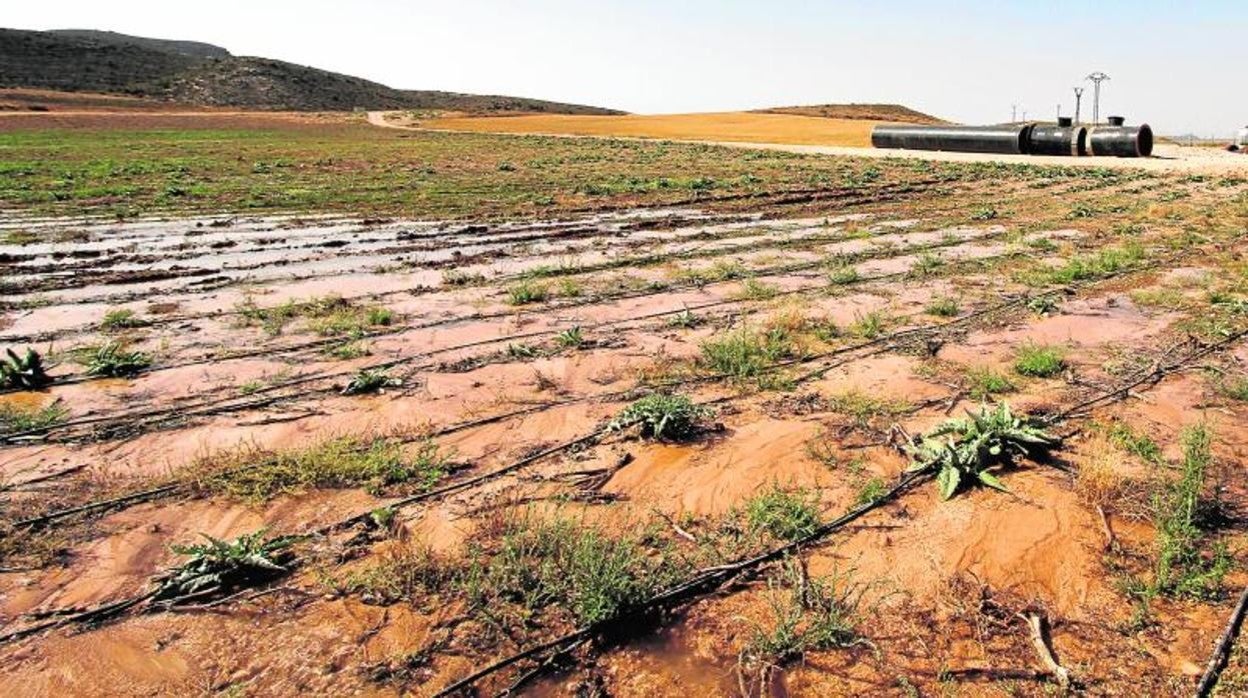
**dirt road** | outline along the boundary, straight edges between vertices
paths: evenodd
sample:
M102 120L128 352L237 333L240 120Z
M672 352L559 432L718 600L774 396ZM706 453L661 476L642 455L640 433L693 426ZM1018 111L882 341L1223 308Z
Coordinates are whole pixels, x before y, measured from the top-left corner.
M969 153L896 150L882 150L866 147L852 147L840 145L822 145L806 142L754 142L749 135L736 138L664 138L678 142L699 143L751 149L776 150L799 153L875 158L906 158L948 162L997 162L1001 163L1132 169L1199 174L1235 174L1248 175L1248 155L1230 153L1219 149L1162 144L1157 146L1153 157L1145 159L1126 159L1102 157L1075 158L1051 156L1004 155ZM498 130L485 128L485 133L522 133L555 137L582 138L604 137L645 140L629 130L627 124L615 135L596 128L594 133L564 133L518 128L517 117L497 117ZM459 123L474 132L482 132L487 119L447 120L447 128L436 128L398 123L387 117L394 112L373 111L367 114L368 123L379 127L406 130L427 130L460 131Z

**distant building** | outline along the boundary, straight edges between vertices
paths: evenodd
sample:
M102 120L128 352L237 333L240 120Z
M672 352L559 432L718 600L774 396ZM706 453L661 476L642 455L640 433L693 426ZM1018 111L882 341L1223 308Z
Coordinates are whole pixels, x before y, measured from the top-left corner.
M1248 148L1248 126L1246 126L1238 132L1234 143L1241 149Z

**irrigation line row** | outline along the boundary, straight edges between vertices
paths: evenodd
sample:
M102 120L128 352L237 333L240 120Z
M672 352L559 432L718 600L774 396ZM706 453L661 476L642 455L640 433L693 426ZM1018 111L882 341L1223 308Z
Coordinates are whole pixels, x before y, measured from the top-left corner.
M963 325L981 317L1017 307L1033 299L1070 293L1125 275L1145 271L1159 264L1172 262L1187 253L1180 252L1153 264L1122 271L1096 279L1034 294L1026 294L942 323L899 330L877 338L814 355L786 360L768 367L765 371L774 372L793 366L858 352L875 347L883 347L881 351L907 337L939 333L951 327ZM175 494L188 483L171 483L160 487L63 509L15 522L15 527L39 527L82 513L101 511ZM609 393L579 397L545 403L444 427L411 440L432 438L558 407L589 401L617 399L638 392L638 387ZM818 378L846 362L840 361L807 373L795 379L796 384ZM669 386L653 386L659 388L695 382L711 382L732 377L726 374L714 374L690 379L672 381ZM242 472L261 466L261 462L230 470ZM683 310L654 314L658 316L683 312ZM490 480L504 473L486 474ZM513 469L504 468L508 473Z
M965 324L981 317L1015 307L1035 298L1067 293L1069 288L1065 287L1036 294L1026 294L945 322L901 330L853 345L837 348L817 354L785 360L768 367L766 372L776 372L789 367L860 352L865 349L878 348L882 351L900 339L922 334L936 334L951 327ZM21 528L42 526L77 514L111 509L173 494L188 483L178 482L118 497L83 504L14 522L14 526ZM550 409L584 402L616 399L637 393L638 387L601 394L583 396L545 403L444 427L408 440L412 441L433 438ZM713 374L690 379L680 379L652 387L660 389L690 383L713 382L732 378L731 374ZM797 378L794 382L801 383L816 378L846 361L840 361ZM244 472L259 467L263 463L256 463L229 470L226 474ZM488 475L490 479L514 470L509 466ZM683 311L665 311L655 315L674 314ZM564 448L576 445L570 441Z
M808 236L797 238L777 238L773 235L782 231L772 231L773 237L743 245L705 250L700 248L669 254L650 254L610 260L594 264L559 269L557 274L547 274L537 277L530 271L489 279L487 284L494 286L526 280L588 274L627 266L632 268L679 260L696 260L782 248L797 247L801 249L852 241L858 238L851 233L828 236ZM230 360L294 352L347 342L345 337L329 337L273 348L258 349L230 354L224 357L209 357L147 369L144 373L203 364L226 359ZM515 309L510 309L371 330L353 338L362 340L467 321L515 315ZM557 310L624 298L645 296L697 285L697 280L682 284L671 283L667 288L603 295L550 306ZM243 309L159 319L159 323L234 316L244 314ZM90 376L70 374L58 377L58 384L70 384L91 380ZM889 254L860 256L855 263L875 259L890 258L896 254L889 250ZM354 303L369 297L379 297L395 293L411 293L413 289L351 298ZM874 240L908 234L913 231L897 231L875 236ZM965 242L993 239L1001 233L965 238ZM312 307L314 301L297 302L294 307L301 310ZM773 274L779 272L764 267L754 273ZM96 326L78 328L75 332L95 330ZM741 237L746 237L756 232L747 231ZM901 251L919 247L912 244ZM727 237L717 237L712 240L731 239ZM1 388L0 392L12 392Z
M260 395L311 382L346 377L363 370L383 370L407 364L434 355L485 345L558 334L561 329L549 329L464 343L388 360L346 371L325 371L309 374L266 386L252 392L250 396ZM52 425L15 432L0 437L0 445L73 427L112 421L126 421L168 414L186 415L238 400L236 395L202 401L189 407L185 405L130 414L85 416ZM987 241L1005 235L1008 231L1001 231L966 240L940 241L891 250L879 255L846 256L847 263L858 263L949 247L957 247L967 243ZM815 260L761 269L752 274L753 278L773 276L811 270L826 265L826 260ZM626 300L671 292L672 286L665 289L628 292L606 299L601 297L589 300L585 305ZM903 276L909 272L898 272L891 275L878 275L839 286L843 287ZM606 326L666 315L682 311L665 311L636 318L608 321L598 326ZM242 403L230 411L271 403L270 399ZM771 297L809 291L812 289L799 289L775 294ZM555 311L577 306L575 303L547 309ZM744 302L750 299L735 299L726 302ZM693 287L698 283L694 281L686 285ZM463 320L456 319L446 322L458 322ZM507 312L503 316L514 314Z
M867 204L879 201L896 201L898 194L922 193L923 189L916 189L911 185L906 185L893 192L860 196L860 200L843 205L847 206ZM96 296L80 299L76 302L116 303L133 302L146 297L151 293L134 291L122 294L116 294L108 296ZM773 205L785 205L819 199L815 196L805 194L787 199L778 199ZM239 279L228 279L222 284L211 287L215 289L249 282L248 277ZM319 278L323 278L327 274L317 274L303 277L296 276L288 277L280 281L288 282ZM853 195L853 191L829 198L848 198ZM163 290L162 293L170 294L171 290Z
M700 260L732 255L795 247L799 249L814 248L821 245L851 242L859 238L850 232L833 235L813 235L794 238L778 238L782 230L767 231L768 238L741 245L705 250L701 248L668 254L656 253L612 259L596 263L558 269L556 274L546 274L536 277L531 270L477 282L494 286L526 280L590 274L625 267L634 268L670 262L676 260ZM357 339L367 339L475 319L486 319L514 314L512 309L393 327L361 334ZM275 348L251 350L227 355L225 359L237 359L292 352L343 343L344 337L331 337ZM695 280L685 284L671 284L668 288L604 296L563 304L559 307L575 307L608 300L662 293L672 289L698 285ZM236 309L158 319L159 324L192 319L218 318L239 315L247 311ZM375 300L388 295L438 292L449 290L448 288L407 289L353 297L353 302L365 299ZM158 367L145 372L217 362L223 357L206 357L201 359ZM857 253L846 257L858 263L872 259L886 259L897 255L893 250L883 254ZM758 234L749 229L710 237L710 241L726 240ZM900 230L887 232L871 239L876 240L911 234L915 231ZM966 238L964 242L995 239L1005 231ZM90 378L71 375L60 378L60 384L80 382ZM295 308L311 307L312 301L296 303ZM92 326L76 328L75 333L97 329ZM755 273L773 274L779 272L764 268ZM921 249L919 245L911 245L901 250ZM693 235L686 242L699 239Z

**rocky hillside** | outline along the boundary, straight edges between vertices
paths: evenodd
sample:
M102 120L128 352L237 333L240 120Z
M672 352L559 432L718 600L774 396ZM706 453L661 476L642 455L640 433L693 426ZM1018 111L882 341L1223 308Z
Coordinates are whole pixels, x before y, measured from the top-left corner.
M29 88L121 94L153 98L186 104L272 110L335 111L358 109L440 109L469 112L535 112L581 114L618 114L614 110L514 97L473 95L435 91L401 90L360 78L265 58L233 56L228 50L211 44L146 38L89 30L64 30L48 32L0 29L0 88Z

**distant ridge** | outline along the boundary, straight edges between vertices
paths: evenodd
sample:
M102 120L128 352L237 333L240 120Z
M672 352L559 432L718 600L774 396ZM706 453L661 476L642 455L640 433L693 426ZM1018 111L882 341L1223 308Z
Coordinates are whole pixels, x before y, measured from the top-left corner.
M341 111L357 109L434 109L472 113L527 112L607 115L624 113L603 108L508 96L486 96L437 91L399 90L365 79L267 58L234 56L227 49L207 43L138 37L112 32L80 29L45 31L0 29L0 88L28 88L129 95L203 106L221 106L267 110L316 111Z
M106 31L83 29L51 30L47 33L68 37L95 40L103 43L126 44L154 50L202 58L229 58L232 54L225 48L204 42L147 38Z
M755 110L759 113L789 114L825 118L880 121L921 124L936 124L949 123L944 120L897 104L826 104L818 105L783 107Z

